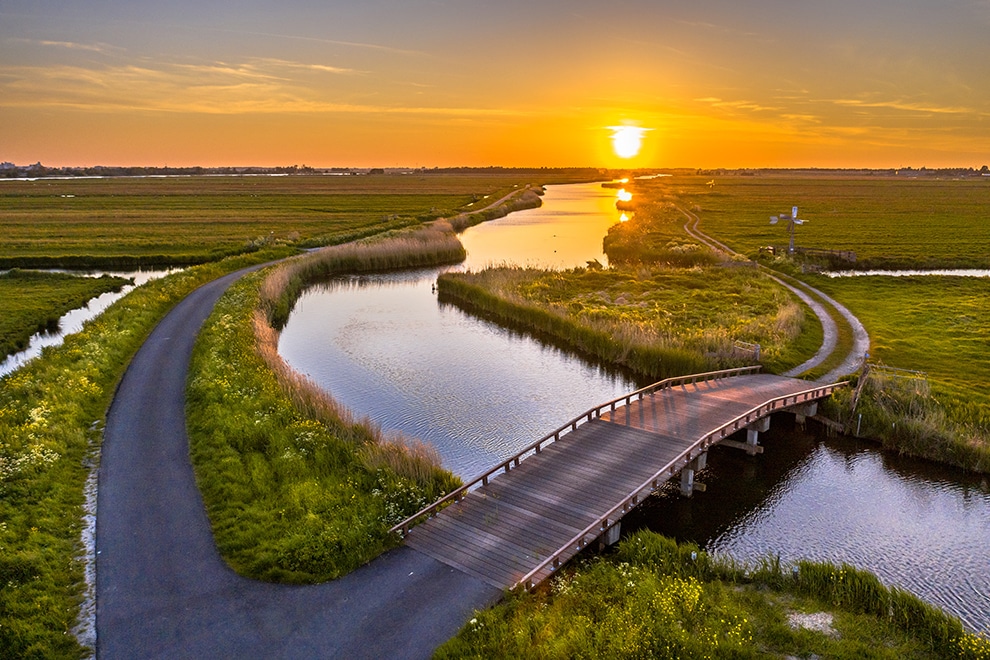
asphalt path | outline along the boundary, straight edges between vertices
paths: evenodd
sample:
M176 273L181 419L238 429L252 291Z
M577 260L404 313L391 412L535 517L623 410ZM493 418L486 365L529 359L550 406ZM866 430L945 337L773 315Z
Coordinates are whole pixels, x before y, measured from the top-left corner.
M185 424L185 385L191 353L198 331L221 295L246 269L211 282L189 295L160 322L129 365L108 412L98 475L96 538L97 658L421 658L455 634L476 609L487 607L502 597L500 591L409 548L399 547L338 580L317 585L291 586L254 581L235 574L219 556L190 461Z
M844 306L814 287L802 282L797 287L774 275L767 269L763 269L767 275L799 297L815 314L820 320L823 330L823 341L817 352L805 362L782 374L793 378L823 363L835 352L838 342L838 328L833 318L824 305L828 304L839 313L849 325L853 334L853 345L840 364L827 373L818 378L816 382L831 383L848 374L855 372L861 367L864 357L869 351L869 336L863 324ZM698 227L701 218L696 214L683 208L677 207L689 222L683 226L687 233L714 250L730 254L737 254L730 247L703 233ZM812 292L824 301L823 305L806 292Z

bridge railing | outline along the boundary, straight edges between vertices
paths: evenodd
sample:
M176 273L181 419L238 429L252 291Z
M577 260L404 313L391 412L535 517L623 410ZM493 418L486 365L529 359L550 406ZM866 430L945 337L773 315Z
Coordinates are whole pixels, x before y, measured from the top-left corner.
M404 536L417 520L434 515L447 505L461 500L471 489L480 484L487 485L490 478L500 472L508 473L528 455L540 453L545 445L555 442L568 433L576 430L581 425L600 417L605 410L614 411L619 404L629 405L634 399L639 400L656 392L680 386L757 373L761 369L760 365L751 366L669 378L606 402L578 416L465 484L391 528L389 533L400 533Z
M518 581L513 589L521 588L528 590L541 580L535 579L542 573L552 573L565 561L587 546L665 482L675 476L700 454L735 432L746 427L775 412L829 396L837 389L848 385L848 382L838 382L775 398L742 414L722 425L701 436L697 442L683 452L670 463L632 491L615 506L589 525Z

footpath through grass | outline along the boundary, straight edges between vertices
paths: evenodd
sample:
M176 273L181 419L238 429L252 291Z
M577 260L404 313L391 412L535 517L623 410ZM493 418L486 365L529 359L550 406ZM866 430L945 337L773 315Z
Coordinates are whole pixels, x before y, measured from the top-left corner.
M990 322L985 303L990 292L990 279L931 276L828 278L812 274L822 263L857 268L874 267L919 269L990 266L985 246L990 240L990 181L981 177L956 180L857 175L759 173L753 177L736 173L717 177L686 175L629 183L637 216L618 235L633 232L644 253L685 256L698 252L678 239L674 202L701 216L703 230L734 249L817 287L850 309L864 324L871 338L871 359L896 368L926 372L926 390L918 392L895 379L872 380L855 414L863 413L862 433L897 451L984 472L990 470L990 398L984 385L990 377ZM808 221L794 230L797 247L856 251L856 263L815 257L777 255L774 259L758 253L760 245L787 245L787 228L769 224L768 216L799 205L799 216ZM850 421L850 401L825 404L830 413L844 423ZM848 325L837 317L840 346L850 342ZM805 375L817 375L831 366L827 363Z
M681 660L696 658L778 658L791 657L920 659L990 658L990 640L966 633L959 622L902 590L885 588L873 575L850 567L801 561L792 568L771 560L747 568L649 532L641 532L622 542L612 557L587 560L576 570L563 572L538 593L514 595L492 609L477 614L457 636L439 649L436 658L667 658Z
M57 331L59 318L71 310L84 306L90 299L103 293L120 290L130 280L108 276L96 278L73 276L69 274L13 270L0 275L0 298L3 302L0 317L0 361L12 354L26 348L33 333L48 331Z
M990 223L986 222L990 184L989 177L973 177L959 180L857 175L759 174L755 176L728 175L714 177L714 186L708 187L711 176L680 176L633 184L648 197L651 189L663 188L701 216L704 231L741 253L754 258L762 245L787 246L789 233L786 224L769 225L769 216L787 212L796 204L806 224L794 228L796 247L851 251L857 254L856 268L990 268L990 255L985 248L990 242Z
M86 653L72 634L84 595L84 564L80 542L83 525L84 488L101 438L101 425L117 384L129 360L161 317L194 288L236 269L291 254L283 248L192 268L137 288L84 327L81 332L68 336L61 346L46 349L43 355L0 380L0 647L6 657L29 658L80 657Z

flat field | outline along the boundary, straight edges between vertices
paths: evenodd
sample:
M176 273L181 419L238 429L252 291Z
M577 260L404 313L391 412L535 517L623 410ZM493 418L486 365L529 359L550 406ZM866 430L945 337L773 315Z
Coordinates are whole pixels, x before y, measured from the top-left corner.
M970 412L960 417L990 426L990 392L986 385L990 378L990 278L926 276L909 277L862 276L830 279L822 277L810 280L812 284L845 304L867 326L871 339L871 358L889 366L924 371L936 385L935 395L946 403L953 401Z
M321 176L317 175L271 176L201 176L197 177L0 180L0 267L111 265L137 259L147 263L188 263L201 262L244 251L251 245L273 240L308 246L337 242L344 236L353 238L448 214L505 193L515 186L533 182L528 175L491 173L450 174L419 173L406 175Z
M769 225L769 216L788 212L796 204L807 223L795 228L795 244L800 247L856 252L858 268L990 268L990 177L972 177L954 180L931 177L827 175L799 175L714 176L715 186L708 187L711 176L679 176L634 184L646 191L651 187L664 187L683 203L700 214L703 229L737 251L751 257L766 245L787 246L788 232L785 224Z
M98 278L78 277L67 274L13 270L0 275L0 298L3 302L0 311L0 362L11 353L24 349L35 332L55 329L59 318L69 311L85 304L88 300L105 292L120 290L129 280L106 276Z

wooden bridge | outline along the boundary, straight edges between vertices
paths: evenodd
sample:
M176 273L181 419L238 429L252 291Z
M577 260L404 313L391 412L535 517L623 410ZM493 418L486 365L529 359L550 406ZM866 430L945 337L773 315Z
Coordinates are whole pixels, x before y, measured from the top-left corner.
M815 415L817 402L845 383L810 387L807 381L757 373L759 366L667 379L590 410L391 529L404 535L407 545L501 589L533 588L595 539L611 543L618 539L618 520L668 480L679 475L683 495L704 487L694 482L694 471L704 468L709 446L722 443L759 454L758 433L769 429L770 414L787 410L801 417ZM730 440L731 434L746 429L746 442Z

